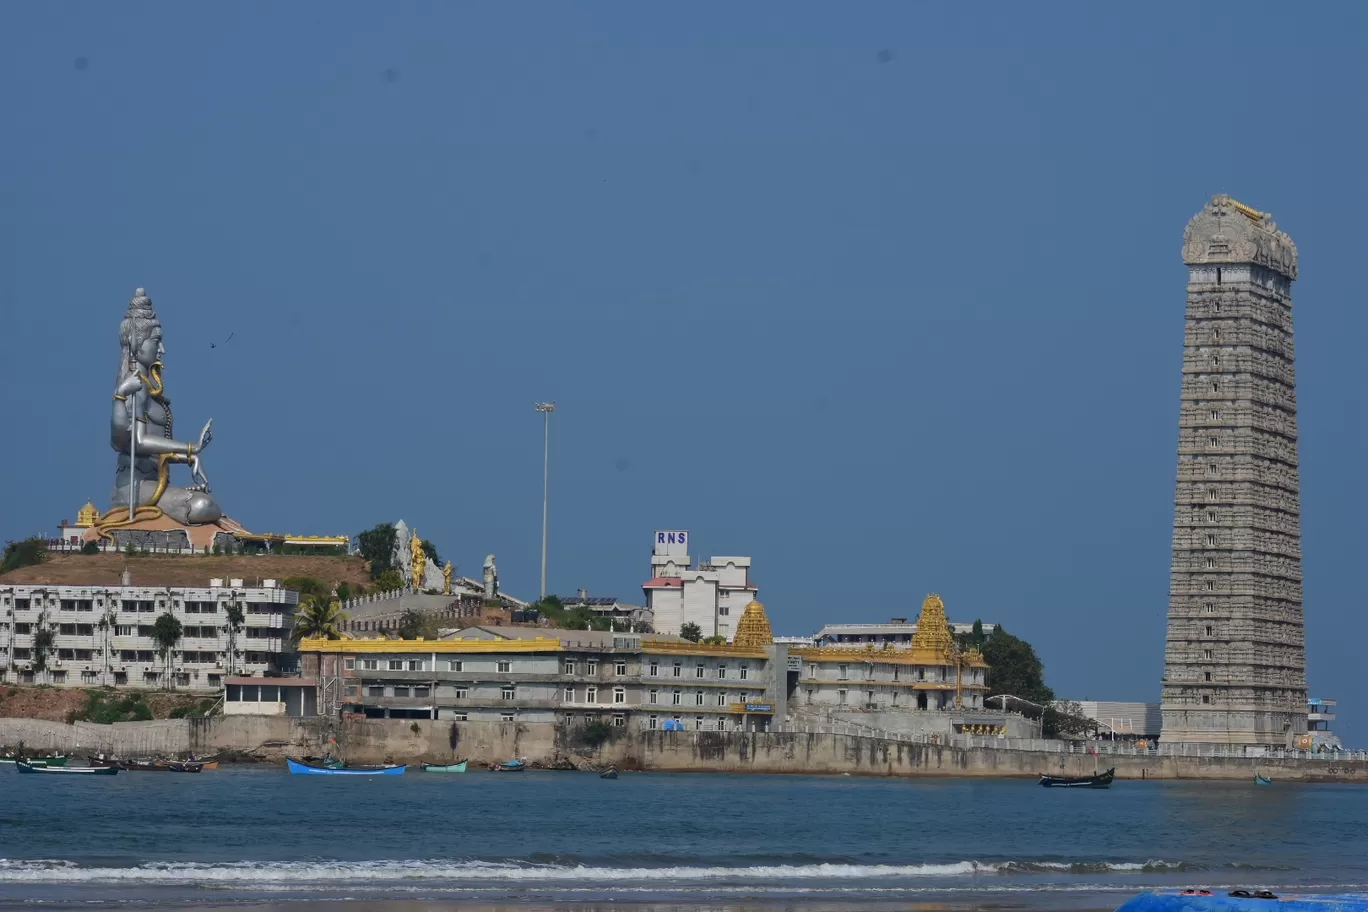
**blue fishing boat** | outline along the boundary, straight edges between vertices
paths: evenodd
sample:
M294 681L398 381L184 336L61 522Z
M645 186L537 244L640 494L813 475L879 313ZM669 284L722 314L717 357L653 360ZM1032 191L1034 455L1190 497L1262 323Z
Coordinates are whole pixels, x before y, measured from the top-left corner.
M1272 779L1261 775L1256 772L1254 777L1256 785L1267 786L1272 784Z
M467 769L468 760L463 759L458 762L444 765L432 764L424 762L421 765L422 771L429 773L465 773Z
M323 765L314 765L287 758L287 768L291 774L304 775L403 775L407 765L391 764L373 766L347 766L339 767Z
M1368 912L1368 894L1294 894L1280 895L1260 890L1242 890L1214 892L1205 890L1186 890L1146 893L1132 899L1119 907L1118 912Z
M516 759L500 763L491 767L494 771L503 772L518 772L526 770L526 761L522 759Z
M74 775L116 775L119 771L116 767L82 767L52 766L36 764L31 764L21 760L16 763L17 772L23 774L51 774Z

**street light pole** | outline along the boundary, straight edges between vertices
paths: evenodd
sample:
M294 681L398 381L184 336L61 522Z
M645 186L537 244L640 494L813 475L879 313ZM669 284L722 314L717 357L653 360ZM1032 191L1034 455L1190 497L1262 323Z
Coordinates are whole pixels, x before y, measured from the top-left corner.
M540 595L543 600L546 595L547 543L548 507L549 475L549 418L556 408L555 402L540 402L535 404L536 411L544 414L544 465L543 510L541 565Z

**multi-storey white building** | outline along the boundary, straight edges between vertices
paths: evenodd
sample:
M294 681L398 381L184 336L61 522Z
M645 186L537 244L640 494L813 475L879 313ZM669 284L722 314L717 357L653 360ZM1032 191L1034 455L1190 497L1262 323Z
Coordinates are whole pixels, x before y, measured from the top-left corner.
M688 552L689 536L688 531L656 531L651 561L652 577L643 584L648 610L652 615L655 632L677 636L685 624L697 624L704 637L723 636L730 641L734 638L737 622L746 606L758 598L758 588L750 580L751 557L738 556L716 556L694 568Z
M0 681L74 686L105 685L168 686L192 690L219 690L226 675L263 676L293 669L295 662L290 640L298 594L264 579L260 587L246 588L241 579L211 579L207 587L133 586L0 585ZM158 617L168 613L182 623L182 637L166 658L158 653L152 630ZM42 628L53 632L50 648L43 660L36 653L35 636ZM241 625L230 622L236 608L241 610Z

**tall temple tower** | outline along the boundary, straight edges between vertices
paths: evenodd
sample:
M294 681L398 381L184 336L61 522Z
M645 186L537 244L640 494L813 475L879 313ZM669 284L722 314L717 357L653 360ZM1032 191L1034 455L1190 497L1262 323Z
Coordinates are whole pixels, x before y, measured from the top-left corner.
M1288 746L1307 724L1298 463L1291 283L1297 276L1297 250L1288 234L1279 231L1271 216L1218 194L1191 220L1184 234L1183 259L1189 267L1165 674L1162 687L1163 741Z

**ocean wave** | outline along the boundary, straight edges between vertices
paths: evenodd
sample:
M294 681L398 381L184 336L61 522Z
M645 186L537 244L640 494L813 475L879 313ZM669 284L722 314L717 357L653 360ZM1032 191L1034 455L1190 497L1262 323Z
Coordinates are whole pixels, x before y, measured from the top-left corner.
M1157 860L1130 862L1029 860L984 862L972 860L911 865L826 863L732 866L710 865L608 866L585 864L530 864L526 862L462 861L439 859L399 861L330 861L210 863L176 862L146 863L128 867L88 866L62 860L0 860L0 882L112 882L160 884L309 884L480 882L522 883L537 882L586 882L607 886L644 881L655 883L746 881L874 880L1044 874L1157 874L1242 868L1250 871L1253 867L1232 865L1209 867Z

